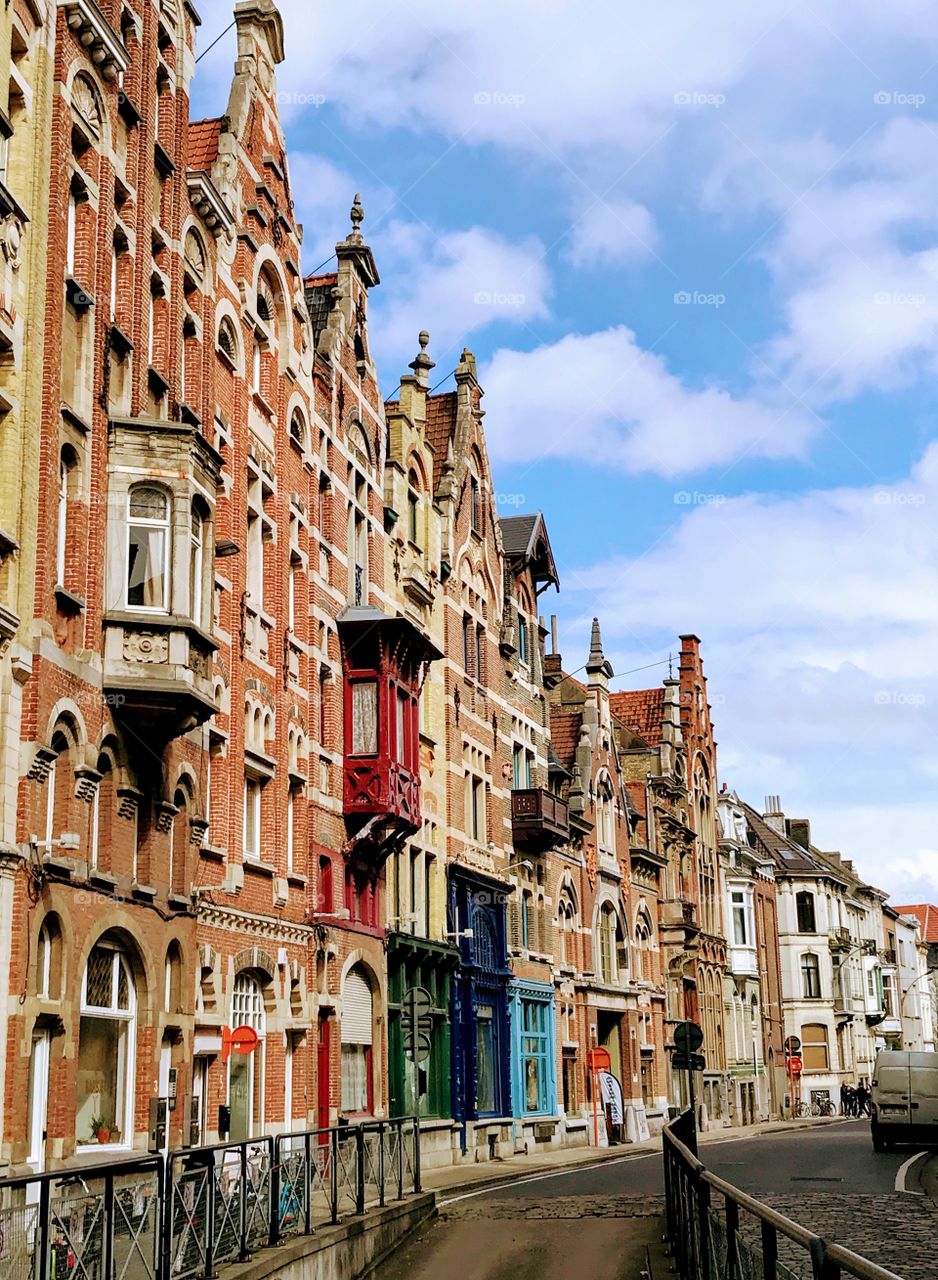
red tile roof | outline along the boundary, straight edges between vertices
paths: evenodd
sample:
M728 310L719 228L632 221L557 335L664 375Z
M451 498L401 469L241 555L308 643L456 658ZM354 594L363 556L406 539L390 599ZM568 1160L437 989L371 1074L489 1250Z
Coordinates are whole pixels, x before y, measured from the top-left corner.
M618 692L610 695L610 706L612 713L622 724L638 733L650 745L658 745L662 739L662 723L664 711L664 688L660 687L648 690Z
M455 424L456 412L456 392L450 392L427 397L426 437L435 458L439 460L445 458L450 435Z
M304 284L309 287L319 287L336 285L337 279L337 273L326 273L328 274L312 275L305 277Z
M565 712L559 709L551 708L550 721L551 742L555 753L565 768L571 768L574 762L582 718L581 714Z
M923 940L927 943L938 943L938 907L930 904L901 905L891 904L894 910L901 915L908 915L915 916L921 924Z
M190 122L188 137L188 168L200 172L206 172L210 170L218 155L218 144L221 128L221 118Z

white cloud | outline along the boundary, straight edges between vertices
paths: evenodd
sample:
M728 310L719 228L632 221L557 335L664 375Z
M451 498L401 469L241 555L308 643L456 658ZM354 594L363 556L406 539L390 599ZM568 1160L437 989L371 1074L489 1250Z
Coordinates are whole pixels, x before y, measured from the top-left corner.
M694 630L703 641L723 778L759 807L765 794L781 794L787 813L812 818L818 843L856 858L864 873L888 890L921 878L920 866L935 840L934 782L938 769L934 722L938 691L933 652L938 616L938 445L933 445L905 480L892 486L823 490L792 497L747 496L694 506L649 551L581 570L559 563L577 648L564 644L566 663L573 668L587 641L588 618L601 617L606 650L618 670L626 671L663 657L681 631ZM624 687L656 682L661 669L626 678Z
M532 237L515 243L480 227L435 233L431 228L411 223L395 222L382 235L380 268L391 267L374 297L371 318L372 344L390 375L402 372L417 350L417 334L424 328L431 333L433 355L441 369L446 360L455 365L464 342L473 332L494 323L528 325L548 316L549 277L540 243Z
M654 253L659 237L653 217L647 208L631 200L593 202L573 225L563 255L575 266L600 271L607 270L610 265L645 258Z
M695 390L670 373L663 359L642 349L632 331L623 326L592 334L572 334L528 352L499 349L481 374L488 412L486 427L491 455L500 462L531 462L551 456L633 473L652 472L673 478L737 461L746 452L758 457L791 457L802 453L813 427L797 406L739 398L714 385Z

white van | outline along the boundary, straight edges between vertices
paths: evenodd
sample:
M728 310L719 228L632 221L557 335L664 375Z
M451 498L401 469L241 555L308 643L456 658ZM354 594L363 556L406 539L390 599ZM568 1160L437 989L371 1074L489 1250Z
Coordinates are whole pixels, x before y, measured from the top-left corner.
M898 1143L938 1143L938 1053L888 1050L877 1053L872 1083L872 1143L875 1151L883 1151Z

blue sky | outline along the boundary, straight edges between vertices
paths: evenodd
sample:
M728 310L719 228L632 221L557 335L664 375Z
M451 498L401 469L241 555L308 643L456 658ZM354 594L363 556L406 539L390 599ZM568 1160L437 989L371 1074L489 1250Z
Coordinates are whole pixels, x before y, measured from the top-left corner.
M619 0L480 0L461 6L418 0L365 0L342 6L283 0L287 58L277 72L308 271L320 266L346 231L352 194L360 190L383 284L371 298L372 345L389 396L426 327L441 381L468 344L479 358L490 451L502 510L544 509L564 587L543 609L560 613L562 649L570 669L585 660L589 619L598 612L613 665L623 672L663 659L684 630L703 638L724 779L757 806L777 792L790 815L811 817L817 843L840 851L899 900L938 899L934 650L938 612L938 393L938 28L927 0L794 0L674 0L660 7ZM200 61L192 108L196 116L223 112L235 47L230 33ZM231 0L202 0L202 49L231 22ZM614 687L641 687L661 674L624 675Z

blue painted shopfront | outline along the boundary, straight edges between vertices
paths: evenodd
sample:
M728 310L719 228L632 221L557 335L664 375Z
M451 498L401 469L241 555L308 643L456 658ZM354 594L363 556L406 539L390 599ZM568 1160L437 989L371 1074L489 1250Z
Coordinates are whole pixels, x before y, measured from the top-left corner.
M503 883L458 864L449 867L448 894L449 929L459 934L471 929L472 937L459 937L460 966L451 985L452 1117L464 1124L481 1118L510 1115L510 1048L508 1006L508 989L511 976L508 966L506 922L506 893L511 891Z
M555 1052L555 1008L553 986L515 979L509 986L510 1001L512 1105L513 1115L519 1118L554 1115L557 1111Z

